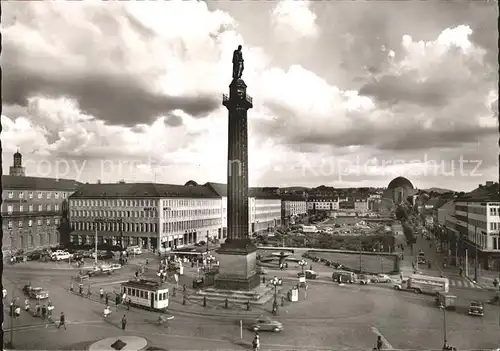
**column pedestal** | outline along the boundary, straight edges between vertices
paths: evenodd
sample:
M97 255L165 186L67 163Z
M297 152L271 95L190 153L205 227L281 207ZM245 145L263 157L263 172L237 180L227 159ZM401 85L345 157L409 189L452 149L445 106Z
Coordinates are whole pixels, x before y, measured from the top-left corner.
M220 260L219 273L215 280L215 289L230 290L248 291L253 289L260 285L260 278L257 272L256 255L256 248L250 240L246 239L227 240L217 252Z

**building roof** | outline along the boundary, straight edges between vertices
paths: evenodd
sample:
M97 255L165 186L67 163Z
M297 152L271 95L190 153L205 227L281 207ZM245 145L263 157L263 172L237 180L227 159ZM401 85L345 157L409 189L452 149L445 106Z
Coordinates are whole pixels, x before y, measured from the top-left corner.
M499 192L500 188L498 183L493 183L486 185L481 185L477 188L472 191L465 194L456 198L456 202L499 202L500 200L500 196Z
M214 192L220 197L227 197L227 185L222 183L221 183L208 182L203 185L204 186L210 189Z
M388 189L394 189L400 187L414 189L414 187L412 183L406 178L402 177L397 177L390 182L388 186Z
M301 201L306 202L306 198L304 196L293 194L280 194L279 197L284 201Z
M261 199L281 199L280 195L273 192L272 191L273 188L264 188L250 187L249 189L248 196L251 197ZM227 197L227 185L222 183L207 182L202 186L206 187L217 194L220 197Z
M204 186L190 185L188 186L182 185L162 184L148 183L113 183L109 184L83 184L70 198L115 198L119 197L138 198L150 198L173 197L196 198L215 198L219 197L215 192Z
M82 183L78 182L74 180L64 179L45 178L39 177L13 176L9 175L2 175L2 189L7 190L49 190L72 191L77 189Z

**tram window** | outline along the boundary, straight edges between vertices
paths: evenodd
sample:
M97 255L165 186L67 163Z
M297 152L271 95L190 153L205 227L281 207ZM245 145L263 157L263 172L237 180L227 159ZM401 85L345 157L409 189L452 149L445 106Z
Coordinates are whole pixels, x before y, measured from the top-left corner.
M145 298L144 295L144 291L141 290L140 293L140 298Z
M154 300L157 301L158 301L158 295L155 293L153 293L154 297Z

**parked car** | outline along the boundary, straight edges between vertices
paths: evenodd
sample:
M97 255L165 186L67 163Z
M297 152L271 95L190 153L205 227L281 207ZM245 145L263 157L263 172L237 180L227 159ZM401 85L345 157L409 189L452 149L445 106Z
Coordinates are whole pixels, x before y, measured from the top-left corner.
M484 316L484 306L482 302L478 301L471 301L469 305L468 313L469 315L480 316Z
M27 259L28 261L32 261L39 260L42 256L42 252L40 251L34 251L27 254Z
M259 331L266 331L279 332L283 331L283 326L281 322L273 320L267 317L261 317L251 324L249 329L256 332Z
M377 275L372 277L371 281L375 283L389 283L393 280L387 275L385 274L377 274Z
M361 285L365 285L369 284L370 280L370 279L367 275L361 274L360 273L357 277L357 279Z
M57 251L52 253L51 255L51 259L55 261L67 260L73 257L73 255L68 252L59 250Z
M101 260L110 260L114 258L114 254L111 252L105 252L101 253L98 253L98 259Z
M111 270L113 270L114 271L122 268L122 265L120 264L115 263L110 265Z
M299 278L305 276L306 279L318 279L316 278L320 275L313 270L305 270L304 273L300 272L297 275Z

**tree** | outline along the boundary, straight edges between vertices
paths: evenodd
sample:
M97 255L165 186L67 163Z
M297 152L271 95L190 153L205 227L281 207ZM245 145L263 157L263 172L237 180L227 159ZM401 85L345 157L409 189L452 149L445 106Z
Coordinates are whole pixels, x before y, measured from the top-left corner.
M396 209L395 215L396 213L396 218L401 221L404 221L408 219L408 213L404 207L400 206Z

